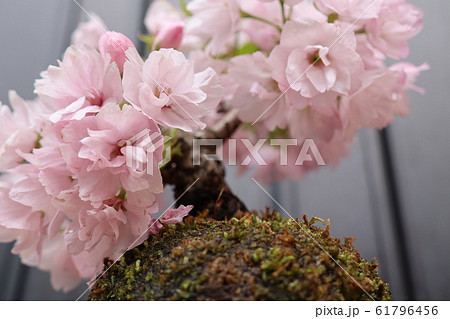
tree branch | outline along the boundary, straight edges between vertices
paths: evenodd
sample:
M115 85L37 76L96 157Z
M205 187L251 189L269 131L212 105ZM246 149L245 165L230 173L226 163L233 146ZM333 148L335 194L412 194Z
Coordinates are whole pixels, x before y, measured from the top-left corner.
M175 198L179 196L194 183L197 178L199 179L180 199L177 204L194 205L194 210L192 211L194 215L207 209L209 210L211 217L221 220L232 218L238 211L248 211L246 207L238 197L234 195L225 180L225 169L223 163L219 161L208 160L202 156L200 158L200 165L194 165L193 158L193 139L229 139L242 122L236 117L236 111L230 111L211 129L199 132L193 135L182 132L177 132L176 137L177 141L174 147L179 147L182 155L173 155L171 162L162 169L164 184L174 185Z

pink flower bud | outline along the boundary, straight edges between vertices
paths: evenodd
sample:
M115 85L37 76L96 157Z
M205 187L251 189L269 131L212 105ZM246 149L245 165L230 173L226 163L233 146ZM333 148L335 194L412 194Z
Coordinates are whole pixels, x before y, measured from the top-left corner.
M123 71L123 66L126 60L127 60L125 52L130 48L134 48L135 47L131 40L124 35L120 33L114 32L108 32L103 34L99 40L99 50L104 58L108 53L111 58L111 62L116 62L121 74Z
M184 28L184 23L180 22L176 22L162 28L157 34L154 41L154 48L177 48L181 43L183 38Z

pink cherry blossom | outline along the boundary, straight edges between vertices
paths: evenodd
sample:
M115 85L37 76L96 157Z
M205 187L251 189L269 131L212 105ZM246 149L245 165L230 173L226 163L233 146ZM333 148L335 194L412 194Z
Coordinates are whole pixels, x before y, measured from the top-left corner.
M56 123L60 121L65 121L80 120L88 115L92 115L96 113L100 110L100 106L96 105L90 105L89 106L90 102L86 100L86 97L80 97L79 99L70 104L66 107L59 110L50 115L49 119L52 123Z
M290 13L291 20L296 21L313 20L322 23L328 23L328 16L316 8L314 1L303 1L298 4L288 9L293 12Z
M92 262L101 262L104 257L116 258L128 248L133 241L129 242L126 233L123 229L127 223L127 218L119 204L114 204L120 207L116 208L106 205L98 209L94 209L87 211L83 211L78 214L78 219L73 221L70 225L65 237L66 243L69 251L72 255L76 255L84 251L92 252Z
M17 181L10 193L11 198L16 200L35 209L45 212L45 216L53 220L58 210L63 210L68 218L73 218L78 210L84 205L79 198L76 202L76 208L69 209L70 205L64 205L66 197L70 193L78 195L78 192L73 173L69 169L60 152L61 139L57 137L52 140L53 136L49 135L53 133L60 134L60 130L50 130L46 126L42 131L41 147L33 149L33 153L19 153L28 164L19 166L12 171L15 174L20 174L28 177Z
M372 19L368 21L365 27L370 41L375 47L390 57L395 59L406 58L409 54L409 46L407 42L421 31L424 22L422 21L423 14L422 10L415 6L406 2L405 0L387 0L382 2L382 6L377 19Z
M218 79L214 70L210 68L194 74L194 65L180 52L168 49L163 49L151 53L145 63L136 55L125 63L123 82L125 99L160 124L188 131L195 129L204 129L206 125L200 119L216 108L221 98L222 89L218 83ZM126 53L132 54L132 49ZM139 59L138 63L134 62Z
M301 178L306 175L307 170L303 167L299 165L295 165L300 149L297 145L290 145L285 149L279 148L281 147L267 144L263 146L260 152L262 157L267 161L267 166L256 166L256 171L253 177L258 181L267 184L288 179L296 180ZM286 157L286 164L280 162L283 157Z
M148 231L149 235L153 235L158 234L163 227L163 226L159 221L158 219L152 218L150 221L150 226Z
M15 91L9 91L9 99L11 104L12 110L7 106L0 106L0 124L2 128L0 135L0 172L16 166L23 162L23 158L18 153L18 151L28 153L39 143L39 134L44 121L44 115L49 112L38 100L32 101L26 101L19 97Z
M361 58L355 51L356 47L356 40L353 34L343 32L339 26L332 24L324 24L313 21L305 22L288 21L283 29L280 43L272 52L269 57L269 64L273 70L273 77L278 83L282 91L291 88L305 97L310 98L329 91L341 94L349 94L359 88L360 84L359 75L363 72L364 68Z
M356 51L361 57L364 63L365 69L367 70L380 68L384 68L385 64L386 56L380 51L373 46L368 39L367 35L363 34L356 34L357 43L357 47Z
M157 219L152 217L150 219L148 223L148 227L146 231L145 231L147 235L153 235L158 234L163 227L163 224L170 225L176 224L182 222L184 217L186 217L193 208L192 204L188 206L181 205L176 209L170 208L163 213L161 217ZM153 210L151 213L152 214L156 213Z
M162 29L158 33L155 37L153 47L156 48L176 48L180 46L182 42L184 33L184 23L180 22L178 23L174 23Z
M364 22L364 20L371 19L375 19L378 17L378 13L383 2L384 1L364 0L314 0L314 4L316 5L318 9L327 15L334 14L338 15L337 19L340 21L345 21L351 23L357 23L358 25Z
M145 16L144 23L146 27L153 35L157 35L162 30L172 25L181 23L184 19L185 15L182 10L175 6L167 0L154 0L150 6Z
M86 279L95 278L96 275L100 274L103 264L92 266L89 261L89 253L85 251L77 255L72 255L70 254L64 241L64 235L60 232L58 235L43 242L42 255L39 259L30 260L29 265L35 266L44 271L50 271L50 282L55 290L62 290L63 292L67 292L79 285L82 279ZM63 226L67 226L67 223Z
M79 282L80 278L92 278L102 266L103 258L116 258L126 251L143 242L148 236L147 229L152 216L158 209L154 194L162 191L162 184L158 164L162 157L162 146L137 145L137 141L127 141L143 128L154 131L152 138L157 140L160 135L159 130L153 121L137 110L128 105L121 107L114 104L105 104L96 116L87 116L79 120L58 122L42 131L42 147L33 150L31 154L19 153L29 164L20 165L11 172L17 176L16 180L0 188L0 198L4 204L0 214L0 227L7 229L4 237L9 240L17 240L13 252L19 254L24 262L52 272L52 283L55 288L70 289ZM153 149L153 176L126 166L123 160L117 160L118 157L126 157L126 147L145 147L147 151ZM94 197L83 196L86 176L99 176L95 171L103 170L103 181L95 181L100 189L114 184L106 180L118 180L117 187L123 189L126 193L109 193L99 200L93 188ZM51 257L56 254L61 257L61 266L54 265L55 260ZM60 241L61 233L66 237L66 244ZM88 175L83 174L91 166L92 174ZM108 136L96 134L96 132L108 132ZM107 157L113 153L117 158ZM66 218L73 220L68 223ZM148 133L141 138L148 137ZM79 157L78 162L73 159Z
M243 32L249 37L249 40L256 44L261 49L268 52L276 45L280 38L280 32L271 25L251 18L242 19L241 23ZM256 17L261 17L279 26L282 26L282 20L281 7L278 1L266 1L266 3L262 3L258 0L247 0L243 1L240 1L241 10Z
M130 207L122 208L125 203L121 203L118 198L115 203L112 203L114 207L105 205L97 209L80 212L77 220L71 223L67 232L65 238L69 251L72 255L76 255L85 251L89 253L88 258L91 265L97 266L101 264L103 258L108 257L114 260L118 258L126 251L140 244L147 238L149 234L157 234L162 227L162 224L173 224L180 223L194 206L181 206L177 209L169 209L158 221L150 216L155 213L156 206L152 206L151 211L147 210L138 209ZM134 216L140 216L137 220Z
M98 49L98 43L100 38L108 29L107 27L101 18L92 12L88 14L90 17L88 22L81 22L76 29L72 35L72 44L78 47L82 47L86 45L96 49Z
M25 263L30 263L31 260L38 259L42 256L42 246L47 234L47 230L57 211L51 205L51 199L45 192L44 188L39 184L37 170L28 164L14 170L12 175L2 176L2 182L0 182L0 197L3 206L0 212L0 226L7 229L11 240L16 240L12 253L18 254Z
M157 144L162 138L158 128L155 123L141 112L126 104L121 108L115 104L106 104L95 117L91 117L69 124L62 130L63 140L66 144L62 149L65 154L65 159L78 180L80 198L95 203L100 203L115 196L120 191L121 187L128 192L136 192L143 191L150 192L149 199L155 193L162 193L162 184L161 175L158 166L162 159L163 143ZM142 161L147 165L152 165L151 170L144 166L141 171L134 161ZM140 140L132 141L133 138L143 132ZM144 155L144 159L139 159L140 154ZM144 143L141 147L139 143Z
M200 50L195 50L190 52L189 53L189 59L194 65L194 72L197 73L204 71L209 68L211 68L219 75L227 72L228 62L220 59L216 59L208 54L204 51ZM222 86L223 77L219 77L219 80Z
M252 123L257 120L261 120L269 130L273 130L277 127L281 128L285 128L288 117L287 106L285 96L280 98L281 92L272 78L271 69L268 64L267 59L261 52L257 52L252 55L244 55L233 58L228 69L228 73L232 83L234 83L234 91L230 103L233 108L239 109L238 117L243 121Z
M319 140L316 142L316 146L320 153L323 159L327 166L333 167L337 167L341 160L349 155L349 151L354 142L354 136L346 137L343 130L337 130L333 136L331 140L327 141L323 140ZM318 169L317 163L314 159L314 161L309 161L304 163L303 166L306 170Z
M2 203L2 209L0 213L0 225L7 228L12 229L20 230L37 231L39 230L40 223L39 221L41 217L39 214L35 214L31 207L26 206L19 203L11 199L9 193L11 188L11 184L6 182L1 181L0 184L0 199Z
M104 59L98 51L90 47L69 47L66 51L62 61L59 61L59 66L50 66L47 71L41 73L42 78L35 81L35 91L46 105L52 110L57 111L66 107L81 98L85 98L84 106L94 105L95 106L100 106L107 102L114 102L119 104L123 101L121 81L119 70L116 64L112 64L109 58Z
M427 69L427 65L416 67L409 64L395 65L389 69L379 70L373 70L365 75L362 88L350 97L343 98L341 112L346 128L347 134L351 134L355 131L362 127L382 128L393 121L396 115L405 116L410 112L410 107L409 98L404 90L409 88L418 89L413 84L414 79L420 71Z
M334 136L335 132L342 129L342 125L337 108L336 108L331 105L327 107L322 107L318 106L314 107L309 106L303 109L295 109L291 110L289 118L289 125L291 136L301 140L308 138L312 138L315 140L321 140L329 142Z
M99 50L105 60L107 60L106 54L110 56L110 61L116 63L121 74L123 71L123 66L127 58L125 53L129 48L133 48L135 47L131 40L124 35L120 33L114 32L108 32L103 34L99 40L99 45L98 43Z
M74 288L81 282L82 278L88 279L93 278L100 269L90 266L85 257L88 253L84 252L76 256L70 255L67 250L62 233L51 238L40 238L39 231L31 231L24 229L5 228L0 225L0 241L11 241L16 240L12 253L19 255L23 263L29 266L34 266L44 271L49 271L51 284L55 290L62 290L66 292Z
M194 0L188 4L187 9L194 15L188 20L186 33L190 34L194 34L200 37L206 42L208 42L207 51L212 54L216 54L223 53L227 50L227 46L233 44L235 33L239 30L240 24L240 9L237 0Z
M194 206L191 205L187 206L181 205L176 209L169 208L161 217L159 220L162 224L174 224L181 223L184 217L187 216Z
M228 109L224 102L232 98L235 83L233 81L227 74L228 62L220 59L216 59L205 52L201 50L194 50L189 53L189 60L193 62L194 66L194 72L199 73L211 68L215 71L218 77L218 83L223 89L222 95L222 100L217 107L203 117L202 118L202 122L206 124L207 127L213 127L218 121L222 119Z
M25 206L29 207L36 212L43 212L45 223L49 223L56 213L56 209L52 206L51 197L46 191L44 186L40 183L39 178L40 172L38 168L31 164L24 164L14 169L12 173L16 174L19 178L12 186L9 192L9 197L13 200Z
M405 89L411 89L424 95L425 91L421 88L414 84L421 72L431 69L427 62L419 66L416 66L410 63L402 62L404 63L397 63L393 65L389 68L391 71L395 71L402 72L406 75L405 84Z
M144 22L145 25L149 31L153 36L152 50L163 48L170 48L181 49L190 51L196 49L201 48L203 44L201 39L197 35L186 32L186 25L188 18L186 14L182 10L166 0L158 0L153 1L147 12Z
M0 225L0 243L4 243L13 242L18 236L18 231L14 229L5 227Z

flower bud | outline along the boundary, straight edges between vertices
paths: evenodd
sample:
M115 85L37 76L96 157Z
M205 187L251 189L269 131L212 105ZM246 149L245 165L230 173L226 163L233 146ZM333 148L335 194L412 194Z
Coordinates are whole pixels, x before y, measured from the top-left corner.
M154 40L154 48L177 48L181 43L183 38L184 28L184 23L180 22L177 22L164 27L163 27L157 34Z
M120 33L114 32L105 32L99 40L99 50L104 58L108 53L111 58L111 62L116 62L121 74L123 71L123 66L126 60L126 52L129 48L133 48L135 47L131 40L124 35Z

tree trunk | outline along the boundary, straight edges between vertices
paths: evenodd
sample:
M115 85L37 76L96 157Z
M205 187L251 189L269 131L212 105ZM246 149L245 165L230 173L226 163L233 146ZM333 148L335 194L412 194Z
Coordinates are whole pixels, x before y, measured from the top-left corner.
M225 180L225 169L223 163L219 161L207 160L204 156L200 156L200 165L194 165L193 156L193 139L220 139L225 140L233 134L240 124L240 122L235 116L235 112L229 112L213 129L203 131L194 135L178 132L175 137L176 141L172 147L180 151L172 155L171 162L166 165L162 170L164 185L174 185L175 198L179 198L176 205L195 205L191 214L195 215L208 209L211 217L219 220L230 219L239 211L244 212L249 211L242 202L231 190ZM215 146L202 146L202 152L209 153L215 153Z

